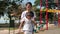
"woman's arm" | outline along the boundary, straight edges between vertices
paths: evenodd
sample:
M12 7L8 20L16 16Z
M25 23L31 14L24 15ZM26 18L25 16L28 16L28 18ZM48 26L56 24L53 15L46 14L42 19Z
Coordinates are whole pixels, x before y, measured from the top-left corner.
M34 20L36 18L36 14L37 13L33 12L34 14L34 18L33 16Z
M24 18L26 13L25 12L24 10L21 15L21 19Z
M24 16L24 12L22 12L21 16L21 20Z

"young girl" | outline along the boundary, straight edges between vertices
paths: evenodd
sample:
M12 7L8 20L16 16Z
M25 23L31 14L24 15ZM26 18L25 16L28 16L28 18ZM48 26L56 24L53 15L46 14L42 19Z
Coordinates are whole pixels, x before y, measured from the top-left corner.
M25 16L22 20L21 18L21 23L19 28L20 30L23 26L23 30L24 34L33 34L33 27L34 29L33 24L37 25L35 21L32 20L32 16L30 12L29 12L27 13L26 14L26 18Z

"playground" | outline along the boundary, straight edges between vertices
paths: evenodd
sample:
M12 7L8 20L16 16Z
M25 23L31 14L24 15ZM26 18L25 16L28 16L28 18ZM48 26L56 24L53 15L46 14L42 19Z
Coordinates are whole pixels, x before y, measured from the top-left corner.
M27 8L25 7L26 2L32 2L32 10L35 11L36 14L36 20L38 22L39 25L37 25L38 27L36 28L36 30L34 30L34 34L60 34L60 5L59 4L60 4L60 2L57 1L57 2L55 0L53 1L53 0L49 1L49 0L44 0L42 1L42 0L17 0L15 1L15 0L13 0L12 2L11 1L0 1L0 4L1 6L0 6L0 14L1 16L0 16L0 34L16 34L18 32L18 28L20 24L21 14ZM33 2L32 1L33 1ZM40 2L39 1L40 1ZM38 21L39 21L39 22ZM11 28L12 27L12 28ZM15 27L15 28L14 28Z

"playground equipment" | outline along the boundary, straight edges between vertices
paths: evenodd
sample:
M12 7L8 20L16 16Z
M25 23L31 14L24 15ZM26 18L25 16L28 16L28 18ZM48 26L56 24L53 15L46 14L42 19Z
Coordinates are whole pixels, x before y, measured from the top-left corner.
M46 30L48 30L48 0L46 0L46 18L45 16L46 22ZM40 24L42 24L42 21L41 23L42 19L42 0L40 0ZM41 29L42 29L42 28L41 27Z
M60 27L60 12L59 10L58 12L58 27ZM59 7L60 9L59 5L60 6L59 4L60 2L57 0L58 3L57 4L58 8L60 11Z
M46 1L46 8L45 8L45 11L46 11L45 21L46 20L46 30L48 30L48 12L58 13L58 22L57 23L58 23L58 27L60 27L60 9L59 9L60 7L59 7L60 6L58 0L57 1L58 3L56 3L57 7L59 8L57 10L56 9L48 9L48 0L45 0ZM42 24L41 20L42 21L42 0L40 0L40 24ZM42 27L41 29L43 29ZM55 19L52 19L55 20ZM55 15L55 14L54 14ZM54 17L55 17L55 16Z

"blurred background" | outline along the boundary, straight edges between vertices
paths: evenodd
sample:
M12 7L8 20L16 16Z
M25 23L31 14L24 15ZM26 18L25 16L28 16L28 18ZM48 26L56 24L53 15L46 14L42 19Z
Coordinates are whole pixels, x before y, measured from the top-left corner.
M0 0L0 31L1 29L10 28L18 28L19 24L20 24L20 20L21 14L25 9L25 5L27 2L31 2L33 6L32 9L33 10L35 11L37 17L36 18L36 22L39 23L40 23L40 7L42 10L42 24L46 24L46 3L48 3L48 7L47 5L48 11L47 10L48 15L48 23L51 24L55 24L55 26L58 26L58 23L60 23L60 21L57 21L60 19L57 17L60 17L60 16L58 16L60 14L59 10L60 12L60 0L48 0L48 2L45 1L47 0L43 0L41 1L43 2L39 2L42 0L4 0ZM41 8L41 3L42 3L42 7Z

